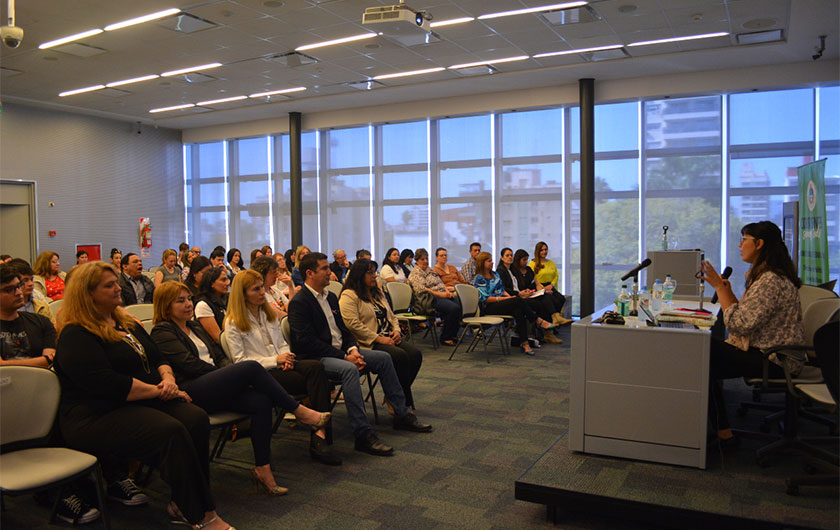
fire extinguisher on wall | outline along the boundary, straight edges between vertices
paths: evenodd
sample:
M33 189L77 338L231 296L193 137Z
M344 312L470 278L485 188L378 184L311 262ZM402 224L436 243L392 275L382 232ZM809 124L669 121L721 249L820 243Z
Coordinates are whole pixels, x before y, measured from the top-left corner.
M139 231L139 241L141 249L146 249L151 248L152 244L150 219L148 217L140 218Z

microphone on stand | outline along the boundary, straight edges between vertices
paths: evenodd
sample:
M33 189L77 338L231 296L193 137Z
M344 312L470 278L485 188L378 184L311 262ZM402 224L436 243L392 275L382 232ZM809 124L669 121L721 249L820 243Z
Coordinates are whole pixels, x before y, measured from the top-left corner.
M722 280L723 279L728 279L732 273L733 271L732 267L728 266L727 265L721 275ZM717 303L718 299L718 295L716 291L711 300L712 305L713 304Z
M631 277L635 276L643 269L652 264L651 259L647 258L633 269L621 277L621 281L624 281Z

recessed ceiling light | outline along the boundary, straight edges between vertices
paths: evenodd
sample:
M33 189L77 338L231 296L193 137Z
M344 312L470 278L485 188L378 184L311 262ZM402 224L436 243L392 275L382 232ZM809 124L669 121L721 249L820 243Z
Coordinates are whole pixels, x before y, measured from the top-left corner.
M191 67L176 70L165 72L160 75L163 77L167 77L179 75L187 73L206 70L216 68L222 66L222 64L217 62L215 63L208 63L208 64Z
M711 38L720 37L729 35L729 32L716 32L718 33L713 33L678 37L636 42L628 44L627 46L638 46L669 43L676 42L693 40Z
M534 59L572 54L577 54L622 48L623 44L617 44L615 45L611 45L587 48L543 53L532 56Z
M444 20L436 22L431 22L429 27L440 27L458 24L469 22L475 20L475 17L463 17L459 18Z
M498 59L484 61L480 61L455 65L448 67L450 69L462 69L471 67L502 63L518 61L525 60L531 58L526 55L524 56L520 56Z
M565 3L528 8L501 12L491 13L479 16L478 19L482 20L515 15L534 13L580 7L588 4L590 2L584 1L574 1Z
M633 12L637 10L637 6L632 4L625 4L618 7L618 11L621 13L629 13Z
M111 88L128 84L150 80L155 79L161 76L155 74L150 75L128 79L114 82L106 84L106 87Z
M187 103L189 104L185 104L168 107L152 109L148 112L155 113L171 111L185 109L195 107L195 104L191 103Z
M103 30L98 28L83 32L40 44L38 49L45 49L88 37L102 33L103 33Z
M776 29L774 30L762 31L747 33L737 34L736 37L738 44L753 44L778 41L783 39L783 33L781 29Z
M295 51L303 51L327 46L347 43L366 39L376 37L377 33L367 33L363 34L347 37L316 43L305 45L295 48Z
M239 95L241 96L236 96L218 99L199 102L195 105L203 106L207 106L231 102L238 101L248 98L244 95Z
M177 8L172 8L149 14L105 26L105 31L111 31L139 24L167 17L181 12L181 10Z
M307 87L296 87L292 88L272 91L252 94L247 97L251 98L268 97L275 95L278 95L296 92L305 91Z
M106 88L105 85L96 85L78 89L76 89L59 93L59 97L64 97L83 93L90 92Z
M446 68L440 67L411 71L389 74L375 76L371 79L378 80L396 78L409 76L420 75L437 72L444 71Z

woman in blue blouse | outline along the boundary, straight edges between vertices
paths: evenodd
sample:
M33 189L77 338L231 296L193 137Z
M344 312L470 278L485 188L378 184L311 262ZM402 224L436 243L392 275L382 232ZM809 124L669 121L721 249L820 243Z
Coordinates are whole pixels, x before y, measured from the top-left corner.
M480 252L476 258L476 274L473 281L474 285L479 291L479 303L483 315L512 315L515 320L515 330L521 341L519 350L528 355L535 355L528 341L528 323L533 322L544 330L549 330L555 328L552 324L541 318L531 309L523 298L511 295L506 292L499 276L492 268L493 263L491 255L486 252Z

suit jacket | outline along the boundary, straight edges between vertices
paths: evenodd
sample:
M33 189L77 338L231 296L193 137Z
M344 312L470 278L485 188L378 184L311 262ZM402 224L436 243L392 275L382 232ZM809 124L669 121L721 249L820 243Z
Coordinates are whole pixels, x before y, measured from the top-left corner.
M327 299L337 326L341 333L342 341L340 350L332 346L332 337L327 319L318 301L306 285L289 301L288 315L290 327L291 349L295 352L298 359L312 359L317 360L325 357L344 358L347 350L352 347L358 347L353 336L344 324L339 308L338 300L334 294L328 293Z
M505 291L509 294L514 296L518 295L518 290L515 291L512 278L512 272L508 268L501 264L500 263L496 270L497 274L498 273L504 287ZM518 277L517 280L518 283ZM520 288L521 291L521 285Z
M349 270L349 267L353 264L348 261L348 268L344 268L336 261L332 261L329 266L331 271L335 274L338 279L338 281L343 282L344 277Z
M190 331L206 344L216 366L214 366L200 359L195 344L177 325L169 321L164 321L155 325L151 333L152 340L156 343L159 351L172 368L176 378L176 383L180 386L201 376L231 364L219 345L214 342L199 323L192 321L187 322Z
M125 274L121 273L119 276L119 283L122 290L121 295L123 303L123 306L134 305L140 303L153 303L153 295L155 287L153 282L143 274L140 274L139 279L145 290L145 295L144 300L138 301L135 294L134 288L126 278Z

